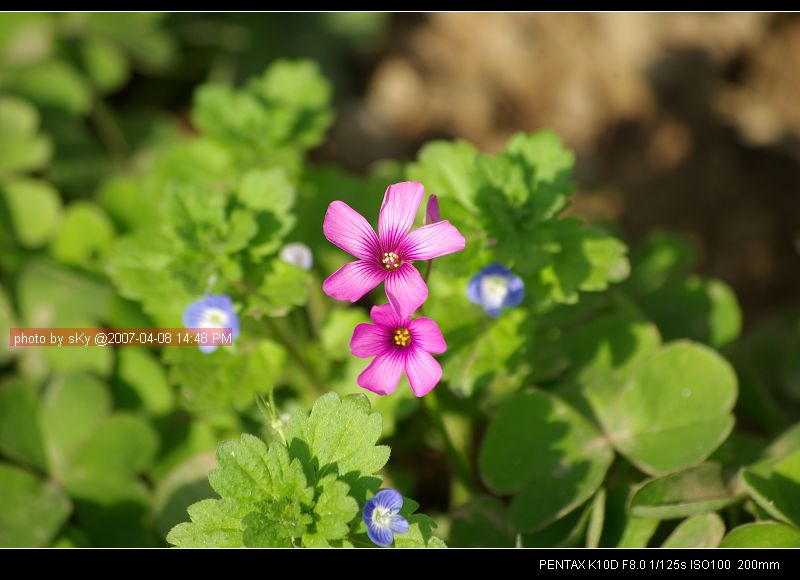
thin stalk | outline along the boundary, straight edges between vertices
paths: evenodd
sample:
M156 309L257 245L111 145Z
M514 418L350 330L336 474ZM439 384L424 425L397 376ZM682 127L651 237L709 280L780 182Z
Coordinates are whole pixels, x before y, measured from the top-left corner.
M325 383L303 354L295 345L289 336L284 332L282 328L269 317L262 318L272 333L286 348L290 355L296 362L312 383L320 394L325 394L327 390Z
M129 149L127 142L121 129L114 118L112 113L101 98L97 97L95 101L92 114L92 119L99 138L107 150L115 166L119 168L123 165Z
M425 398L427 408L443 439L446 451L453 469L457 478L470 495L476 493L476 486L471 476L466 457L458 450L448 432L442 416L441 407L435 390L429 393Z

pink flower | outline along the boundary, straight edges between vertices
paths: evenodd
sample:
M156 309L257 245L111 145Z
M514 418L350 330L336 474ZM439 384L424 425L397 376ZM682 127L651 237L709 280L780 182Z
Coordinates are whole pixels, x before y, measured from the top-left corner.
M395 390L403 372L407 375L413 393L418 397L426 395L437 385L442 375L442 369L431 354L440 354L446 351L447 345L436 322L428 318L418 318L410 321L408 316L401 316L392 307L390 303L371 308L370 316L374 324L363 323L356 326L350 344L352 355L362 358L376 357L358 377L357 381L360 386L381 395L390 394Z
M425 216L423 220L423 225L427 225L441 221L440 211L438 201L437 195L430 195L427 203Z
M457 229L445 220L410 231L424 194L424 186L415 182L403 182L388 186L380 211L377 236L366 219L345 203L337 200L330 204L325 217L323 228L327 240L359 259L343 266L326 279L322 286L325 293L337 299L355 302L379 284L385 281L385 291L390 302L402 317L409 317L417 307L427 299L428 289L418 270L411 264L415 260L429 260L465 249L465 240Z

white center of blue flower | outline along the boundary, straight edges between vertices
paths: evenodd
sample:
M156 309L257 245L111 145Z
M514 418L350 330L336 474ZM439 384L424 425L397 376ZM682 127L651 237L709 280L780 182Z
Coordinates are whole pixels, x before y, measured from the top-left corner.
M372 515L372 522L376 525L384 528L388 528L393 515L394 515L394 510L379 505L374 508Z
M488 309L496 309L502 307L509 292L508 281L506 277L495 275L486 275L481 280L481 295L484 305Z
M199 324L198 328L226 328L228 323L228 314L223 310L218 308L210 307L204 311Z

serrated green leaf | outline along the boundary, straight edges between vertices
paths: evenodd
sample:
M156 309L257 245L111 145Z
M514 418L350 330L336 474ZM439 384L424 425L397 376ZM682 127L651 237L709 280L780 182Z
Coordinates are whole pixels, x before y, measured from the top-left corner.
M308 416L301 412L293 414L286 428L287 441L292 455L302 461L309 479L314 480L335 472L349 484L354 496L358 498L367 490L364 486L372 486L380 481L369 477L384 466L389 459L390 449L386 446L376 444L381 435L382 419L378 413L371 413L368 399L363 395L348 396L342 399L335 393L328 393L317 400Z
M358 512L358 504L355 499L348 495L350 487L342 481L338 480L333 473L321 479L318 485L320 489L313 510L313 514L315 522L314 530L303 536L303 544L307 546L320 545L332 540L343 539L349 532L349 524Z

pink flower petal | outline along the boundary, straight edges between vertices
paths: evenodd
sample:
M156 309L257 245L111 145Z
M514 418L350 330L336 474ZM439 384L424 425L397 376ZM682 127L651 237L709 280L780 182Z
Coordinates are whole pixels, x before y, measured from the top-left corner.
M441 219L440 210L437 195L431 195L428 200L426 208L426 212L423 221L423 226L439 222Z
M374 259L378 254L378 239L372 227L364 217L345 203L337 200L330 204L326 213L323 225L324 234L329 241L350 254L361 259Z
M389 303L372 307L370 314L372 321L377 325L387 327L393 330L404 327L408 327L409 324L408 317L404 318L398 315L393 306Z
M407 353L405 364L405 369L412 391L417 397L421 397L427 394L437 385L441 378L442 374L442 369L438 362L428 353L418 348L414 348Z
M362 358L384 354L391 349L391 338L387 329L376 324L360 323L355 328L350 343L351 352L354 356Z
M323 291L331 297L341 300L348 300L354 303L383 281L386 276L386 271L369 262L360 260L345 264L323 282Z
M401 251L404 259L413 260L428 260L463 250L465 246L465 239L457 229L446 220L419 228L406 235L401 244Z
M436 322L429 318L419 318L410 322L408 328L411 334L412 340L416 347L433 354L440 354L446 351L447 345L439 328Z
M357 378L358 385L380 395L390 394L395 390L400 379L404 368L405 357L397 351L394 351L386 354L377 356Z
M399 269L389 272L385 280L385 291L390 302L401 318L409 319L413 313L428 298L428 289L418 270L409 263L405 263Z
M417 211L424 194L424 187L418 182L402 182L388 186L379 214L379 237L384 251L391 251L399 244L403 237L411 228L415 219Z

